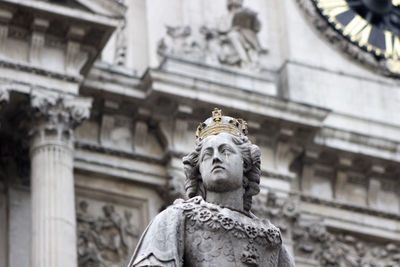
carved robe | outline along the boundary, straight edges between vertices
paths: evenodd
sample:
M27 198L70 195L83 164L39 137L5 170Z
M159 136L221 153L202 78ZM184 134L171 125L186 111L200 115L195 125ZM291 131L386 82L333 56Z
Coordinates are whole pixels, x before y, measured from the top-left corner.
M224 267L241 266L290 267L294 265L282 243L280 231L271 224L266 225L253 215L248 215L212 204L205 201L200 197L195 197L186 201L179 200L160 214L152 221L143 234L128 266L172 266L177 267L189 266L193 267L212 266Z

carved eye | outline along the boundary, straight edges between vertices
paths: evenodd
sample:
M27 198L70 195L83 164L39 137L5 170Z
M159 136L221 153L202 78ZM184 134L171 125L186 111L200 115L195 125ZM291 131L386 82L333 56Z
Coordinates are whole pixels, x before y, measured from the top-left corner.
M202 161L206 160L210 158L211 158L212 154L211 151L207 150L203 153L201 160Z
M230 153L229 149L225 148L224 147L221 151L221 153L225 155L229 155Z

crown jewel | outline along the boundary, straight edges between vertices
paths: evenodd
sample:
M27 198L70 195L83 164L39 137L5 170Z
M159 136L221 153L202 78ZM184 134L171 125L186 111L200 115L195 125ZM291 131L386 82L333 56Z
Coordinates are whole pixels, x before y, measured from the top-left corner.
M222 112L221 109L215 108L212 112L212 117L201 123L197 128L196 134L196 138L203 139L211 135L216 135L220 133L228 133L237 136L246 136L248 131L247 126L247 122L244 120L239 118L237 119L227 116L222 116Z

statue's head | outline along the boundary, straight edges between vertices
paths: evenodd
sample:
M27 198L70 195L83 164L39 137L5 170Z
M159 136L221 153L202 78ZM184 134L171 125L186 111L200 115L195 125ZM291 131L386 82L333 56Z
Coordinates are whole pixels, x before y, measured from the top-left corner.
M247 123L241 119L236 119L226 116L222 116L221 110L214 109L213 116L199 125L196 134L196 143L195 150L183 159L186 177L185 186L186 193L189 198L199 195L206 199L207 191L220 192L226 192L235 190L241 187L244 189L243 202L244 209L248 211L251 209L252 197L259 193L260 171L260 151L258 146L252 144L247 137Z
M236 9L242 7L243 3L243 0L227 0L227 6L228 10Z

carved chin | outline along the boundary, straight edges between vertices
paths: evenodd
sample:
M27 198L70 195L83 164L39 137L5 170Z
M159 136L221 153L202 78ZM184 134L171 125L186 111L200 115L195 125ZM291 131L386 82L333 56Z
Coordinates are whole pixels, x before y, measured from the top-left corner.
M205 183L206 190L212 191L215 192L226 192L231 191L237 189L241 187L241 185L237 185L233 183L232 182L230 178L225 175L224 176L221 172L221 175L216 175L211 178L207 183Z

